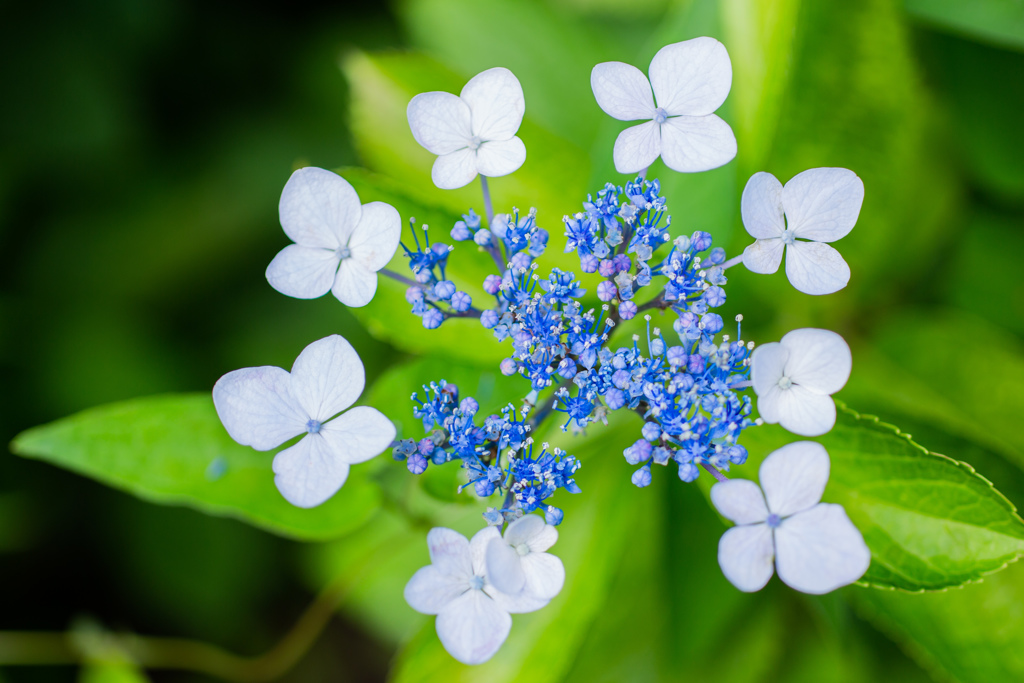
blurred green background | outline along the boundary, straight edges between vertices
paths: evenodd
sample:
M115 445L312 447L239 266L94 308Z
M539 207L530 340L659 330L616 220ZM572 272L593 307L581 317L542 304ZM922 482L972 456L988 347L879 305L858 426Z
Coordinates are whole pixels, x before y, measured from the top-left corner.
M0 74L6 95L0 111L0 357L4 386L0 430L7 441L22 430L98 404L168 391L208 391L223 372L250 365L288 365L307 343L337 331L361 353L378 397L408 395L410 376L436 377L441 366L474 382L483 371L439 361L406 374L384 373L422 351L444 355L444 344L405 338L378 318L408 316L404 307L351 314L334 300L294 301L271 290L262 273L286 241L276 219L277 198L292 169L304 165L369 167L448 220L479 202L474 189L444 194L429 185L429 158L404 127L404 103L419 90L454 89L484 67L507 65L521 78L528 104L522 136L531 155L520 173L492 184L499 210L536 204L559 252L559 218L611 179L611 144L622 125L602 115L589 91L589 67L612 58L645 67L659 46L705 34L723 39L734 62L734 86L722 113L736 131L741 154L725 168L684 177L657 167L678 232L705 229L734 253L749 241L738 220L739 193L751 172L768 169L784 181L806 167L846 166L864 178L867 195L858 227L837 246L854 271L848 289L820 299L795 294L783 277L732 276L726 314L744 313L745 337L768 342L793 327L817 325L841 331L854 348L854 376L839 398L901 427L928 448L971 463L1019 507L1024 504L1024 346L1024 132L1024 6L1012 0L860 0L846 4L807 0L555 0L411 0L389 4L318 2L287 6L232 2L97 0L7 7L0 29ZM157 506L49 465L6 455L0 466L0 629L62 630L87 618L112 629L205 639L246 655L273 645L324 583L341 572L360 580L315 648L284 680L305 682L445 677L443 663L421 657L432 628L401 601L401 585L426 560L421 533L387 510L339 542L304 544L182 507ZM743 596L724 583L713 552L722 527L699 495L664 475L645 492L628 485L629 469L615 458L594 468L593 489L607 468L628 523L634 546L612 545L577 593L587 601L557 648L510 642L509 655L566 680L867 681L1024 680L1024 572L1015 566L979 584L942 594L908 596L853 587L823 599L797 595L773 582L761 595ZM90 676L72 667L0 668L1 681L69 681ZM396 548L370 577L354 566L388 543ZM448 504L439 517L476 520L477 509ZM204 680L190 673L150 672L155 681ZM575 510L618 529L603 509ZM532 616L516 617L513 633L530 631Z

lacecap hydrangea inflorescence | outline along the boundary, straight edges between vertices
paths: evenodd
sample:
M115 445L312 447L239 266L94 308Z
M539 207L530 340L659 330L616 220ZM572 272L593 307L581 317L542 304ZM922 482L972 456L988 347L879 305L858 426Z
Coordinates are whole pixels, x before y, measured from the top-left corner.
M512 71L498 66L476 75L458 93L419 93L407 106L412 137L435 156L430 177L439 189L456 189L480 178L484 213L468 210L441 239L410 218L411 238L401 245L411 277L386 268L400 246L401 219L394 208L379 201L362 204L349 182L325 169L299 168L286 184L280 203L281 224L291 241L268 266L267 279L275 289L295 298L315 298L330 292L347 306L366 306L375 297L379 275L404 283L406 301L428 335L457 318L475 319L508 352L496 370L522 381L522 398L491 414L442 376L411 392L411 409L423 433L400 435L387 417L370 407L347 409L363 390L363 367L351 345L336 335L307 346L290 371L266 366L229 372L214 388L215 406L230 435L240 443L265 451L301 437L274 458L275 484L290 502L308 508L328 500L344 484L350 468L388 449L416 476L434 467L462 467L464 493L486 501L481 528L472 538L439 526L426 535L431 563L416 572L404 589L408 604L422 613L437 615L436 630L445 650L464 664L480 664L495 654L511 631L511 614L536 611L558 595L567 577L561 560L550 552L565 516L558 500L586 490L586 472L569 439L556 444L534 440L546 420L557 420L564 433L600 428L616 410L638 415L636 439L622 450L633 485L647 487L660 464L690 483L706 472L716 479L710 498L723 517L736 523L720 539L718 561L727 578L742 591L760 590L776 572L785 584L807 593L823 593L858 580L868 568L871 552L841 506L820 502L831 467L826 449L809 441L791 443L764 458L757 483L725 476L747 460L743 431L762 423L776 423L802 437L828 433L837 419L833 395L850 377L852 355L842 336L824 329L798 329L757 347L742 337L742 316L723 320L729 269L742 263L751 273L775 273L784 262L787 279L801 292L822 296L846 287L851 270L831 244L851 232L859 215L865 188L854 172L839 168L811 168L782 183L765 171L750 177L740 200L742 221L755 242L731 259L707 232L673 226L669 203L647 171L659 157L670 171L693 173L720 167L737 154L731 127L715 114L731 88L731 64L724 45L709 37L667 45L656 54L646 75L631 65L611 61L594 66L590 83L599 107L617 120L641 122L619 132L612 151L614 166L629 180L600 187L553 235L540 226L538 210L494 214L488 179L511 174L526 161L526 145L517 135L526 109L522 87ZM495 268L480 283L485 298L476 301L449 276L467 247L485 252ZM549 243L563 240L575 268L544 264Z

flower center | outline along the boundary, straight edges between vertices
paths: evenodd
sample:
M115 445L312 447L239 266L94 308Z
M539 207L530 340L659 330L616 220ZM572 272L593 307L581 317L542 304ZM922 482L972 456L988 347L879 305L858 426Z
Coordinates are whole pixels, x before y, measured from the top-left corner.
M668 118L668 114L663 108L658 107L655 112L654 121L659 124L664 124Z
M347 259L351 257L351 253L350 249L346 246L341 246L336 250L336 254L339 259L343 260Z
M766 522L767 526L772 529L778 528L782 521L779 515L772 513L767 517Z
M321 426L321 422L314 419L310 419L306 425L306 431L311 434L316 434L320 432Z
M471 150L476 151L482 145L484 141L478 136L474 135L469 141L468 145Z
M484 586L485 581L483 577L474 575L469 581L470 589L482 590Z
M524 556L530 553L530 550L527 544L523 543L516 546L515 547L516 552L521 556Z
M782 235L782 240L785 245L793 245L795 242L795 235L792 230L786 229Z
M777 384L781 389L786 390L790 389L794 382L788 376L784 376L779 379Z

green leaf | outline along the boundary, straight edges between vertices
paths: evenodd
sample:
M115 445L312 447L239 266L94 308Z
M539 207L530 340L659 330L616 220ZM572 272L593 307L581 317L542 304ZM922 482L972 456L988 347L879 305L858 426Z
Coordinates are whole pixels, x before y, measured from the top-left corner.
M93 408L49 424L27 430L12 442L11 449L21 456L40 459L97 480L151 502L187 506L209 514L233 517L268 531L301 540L321 540L337 537L358 527L372 516L379 504L379 488L369 480L372 465L355 466L341 491L325 504L308 510L291 506L275 488L271 469L272 453L262 453L234 442L221 425L209 393L149 397Z
M985 578L983 582L970 584L959 589L936 593L920 594L880 591L855 591L847 594L861 613L896 641L925 668L934 672L939 680L951 678L964 683L1015 683L1024 679L1024 585L1024 564L1016 563L1003 571Z
M614 571L629 546L633 521L651 512L652 499L628 484L628 469L623 468L618 452L635 439L636 423L632 421L624 425L595 430L585 441L560 443L586 463L576 478L584 492L575 496L559 494L553 503L566 509L565 522L559 527L560 539L552 551L563 559L568 579L562 591L547 607L534 613L514 616L512 632L502 649L488 663L475 667L468 667L458 663L445 652L436 636L433 623L426 624L398 655L392 677L394 681L487 681L491 683L516 680L560 681L571 666L586 634L597 618L610 588ZM427 560L425 547L421 552L421 564Z
M128 662L100 662L84 666L78 679L79 683L145 683L150 680L140 669Z
M1010 502L968 464L928 451L894 427L841 406L834 430L817 440L826 447L832 462L831 474L823 500L843 505L852 521L862 533L872 553L872 563L861 584L912 591L935 590L962 585L1000 569L1024 553L1024 524ZM776 425L750 430L744 442L755 456L737 474L751 477L761 459L773 450L796 439Z
M1024 49L1024 4L1019 0L972 0L968 3L961 0L905 0L905 7L908 13L925 22L977 39L995 44L1018 49Z

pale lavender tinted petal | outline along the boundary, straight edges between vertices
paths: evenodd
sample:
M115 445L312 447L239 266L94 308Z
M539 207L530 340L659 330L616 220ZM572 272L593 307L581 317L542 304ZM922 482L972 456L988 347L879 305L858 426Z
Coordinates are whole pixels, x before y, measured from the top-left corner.
M468 105L471 113L471 125L472 133L481 139L499 141L508 139L515 135L521 125L525 110L525 101L521 84L512 72L502 67L495 67L482 72L474 77L465 85L460 94L461 99Z
M657 104L671 115L704 116L717 110L725 100L730 90L732 77L731 63L724 45L711 37L701 37L665 46L657 53L651 63L649 73Z
M778 423L780 418L779 408L783 391L778 385L771 385L766 392L758 395L757 406L759 416L765 423L772 424Z
M494 601L480 590L469 590L449 604L439 612L436 622L436 631L443 646L454 658L465 664L473 665L483 663L492 657L502 645L510 632L511 624L511 616L497 605Z
M500 538L492 538L486 548L485 560L487 581L499 591L514 596L521 592L525 584L526 579L520 555L510 545Z
M324 295L330 290L334 282L339 260L334 250L306 247L294 244L286 247L276 255L266 270L266 278L273 288L288 296L303 299L313 299Z
M532 552L522 557L522 565L526 580L524 591L544 600L549 600L558 595L564 585L565 579L565 571L564 566L560 558L545 552Z
M854 582L864 575L870 564L871 554L860 532L849 519L841 505L823 503L785 520L776 531L777 565L780 579L794 589L810 594L823 594Z
M407 108L407 116L412 134L418 143L433 154L444 155L466 147L472 137L469 106L458 97L450 93L435 91L416 95L410 102Z
M378 455L388 448L395 438L396 430L392 422L375 408L364 406L355 407L323 425L320 432L341 460L350 464L355 464L364 462Z
M526 158L526 149L520 138L514 137L503 141L492 141L483 143L476 152L476 158L477 170L481 175L489 177L498 177L510 174L522 166Z
M681 172L701 172L719 167L729 162L736 156L737 146L732 128L715 114L700 117L678 116L667 119L662 126L662 159L669 168Z
M274 458L272 467L275 474L275 484L285 499L297 507L308 508L318 506L334 495L344 483L349 471L349 465L337 458L323 438L317 434L308 434L295 445L279 452Z
M655 118L655 107L650 85L646 76L634 66L620 62L604 62L596 65L592 70L591 79L592 89L598 104L606 113L619 120L628 121Z
M794 384L789 388L778 392L775 407L779 424L792 433L809 437L820 436L831 430L836 421L836 410L834 402L830 396L814 392L798 384ZM762 405L759 399L759 411Z
M767 500L768 508L772 513L784 517L809 509L820 501L829 477L830 461L825 447L815 442L803 441L788 444L771 453L763 462L759 470L759 480Z
M503 535L505 542L511 546L516 546L522 544L529 544L532 539L543 531L547 525L542 517L536 514L527 514L509 524Z
M614 145L613 156L616 170L621 173L636 173L648 167L657 159L661 152L661 126L653 121L645 123L625 129L618 136Z
M306 167L293 172L283 190L279 205L279 217L284 231L293 241L302 246L334 249L345 243L361 216L361 209L358 196L350 184L338 175L320 168Z
M363 365L358 355L349 342L339 335L331 335L307 345L296 359L291 370L290 391L308 416L322 423L354 403L363 390L365 381Z
M737 526L727 530L720 540L718 554L719 563L725 577L740 590L746 592L754 592L764 587L772 576L774 551L771 530L764 523L747 526Z
M759 395L767 394L772 387L776 387L779 381L784 375L784 370L788 361L790 353L787 347L778 342L771 342L756 347L752 354L750 363L751 369L751 379L755 392Z
M342 303L351 307L361 307L367 305L373 298L376 292L377 284L377 274L354 258L341 260L332 290L332 294Z
M759 274L770 274L777 271L783 256L785 245L779 237L774 239L759 239L745 249L743 253L743 262L746 268L752 272Z
M838 392L848 381L852 366L852 356L849 346L839 334L828 330L808 328L791 331L782 338L781 343L790 353L783 372L796 383L818 393L831 394Z
M511 595L498 591L493 585L486 585L484 589L485 593L490 596L503 611L513 614L529 613L540 609L546 606L550 600L543 599L526 590L522 591L516 595Z
M760 488L753 482L743 479L733 479L717 483L712 486L711 493L711 500L719 513L736 524L751 524L765 521L768 515L768 511Z
M803 172L793 177L786 185L783 191L783 202L789 226L799 238L822 242L830 242L840 239L850 232L856 223L864 199L864 184L851 170L840 168L815 168Z
M473 567L469 541L461 534L450 529L442 527L435 527L428 532L427 539L428 548L432 564L442 574L468 581L473 574Z
M491 540L495 538L500 538L501 535L497 528L492 526L487 526L476 533L470 541L470 547L473 570L476 575L481 576L486 576L486 550Z
M772 174L765 172L758 172L751 176L744 189L741 199L741 213L744 226L750 235L759 240L780 237L786 228L782 200L783 185ZM777 261L771 273L779 266Z
M273 449L293 437L303 432L308 418L300 405L289 392L290 375L281 368L270 366L239 369L229 373L219 379L213 390L213 399L218 415L230 436L239 443L263 451Z
M475 151L465 148L438 157L433 164L431 176L434 183L439 189L455 189L465 186L477 176L477 157Z
M796 241L788 247L786 262L786 275L795 288L804 293L815 295L821 295L833 293L845 287L850 277L850 268L837 250L824 243Z
M406 585L404 591L404 596L408 604L415 610L424 614L437 614L445 607L469 589L468 583L464 580L440 573L434 565L428 565L418 570Z
M362 216L347 245L351 252L351 257L371 271L378 271L389 262L397 250L401 235L401 218L397 210L390 205L382 202L372 202L362 206Z

